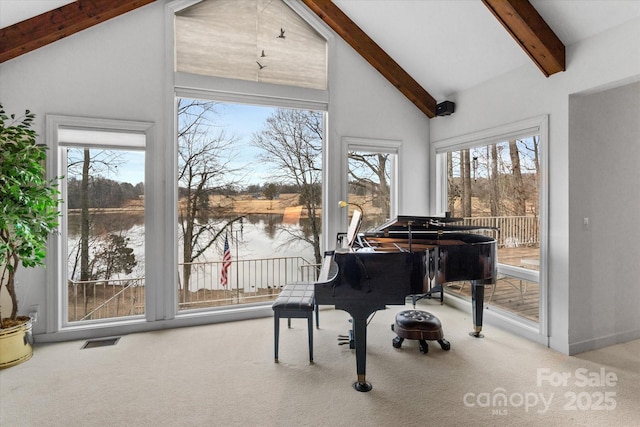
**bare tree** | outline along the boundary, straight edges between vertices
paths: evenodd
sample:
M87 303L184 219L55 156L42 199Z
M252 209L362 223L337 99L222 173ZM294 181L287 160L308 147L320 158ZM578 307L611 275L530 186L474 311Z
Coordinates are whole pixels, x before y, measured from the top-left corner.
M81 232L80 257L81 261L80 276L80 280L84 282L89 280L89 225L90 220L89 209L89 171L91 164L90 150L85 148L83 152L81 188Z
M380 209L380 218L367 218L374 222L366 225L374 225L379 221L383 222L389 218L390 214L390 187L389 183L390 179L388 166L389 162L389 154L376 152L359 152L351 151L348 153L349 163L349 183L350 187L354 187L355 192L366 196L365 201L375 207Z
M462 217L468 217L472 216L472 201L471 174L471 168L470 153L469 149L463 149L461 152L461 166L462 188L461 196L462 206Z
M277 181L287 184L294 184L300 194L300 204L306 209L308 218L308 235L303 231L286 228L285 231L291 234L292 239L305 241L313 246L315 262L320 263L322 258L320 250L320 238L321 224L320 220L321 192L323 117L321 112L278 108L266 121L263 129L253 134L251 140L252 145L262 150L260 159L266 163L272 165L272 176Z
M216 102L180 99L178 105L178 175L179 195L178 218L183 244L183 276L181 297L183 302L187 300L191 270L191 263L203 255L205 251L214 245L232 223L239 220L241 216L228 218L229 213L223 210L216 212L217 216L226 217L221 225L209 219L214 212L209 202L209 196L216 190L233 186L235 170L230 167L233 156L232 146L236 142L236 138L228 135L215 125L216 111Z
M538 215L537 199L539 176L539 136L533 136L522 139L514 139L475 148L452 151L447 153L447 169L449 205L451 211L458 208L458 198L460 198L461 216L468 216L470 201L474 200L473 215L510 216Z
M86 148L82 149L68 149L68 173L69 177L80 177L80 207L81 211L80 254L80 280L85 281L90 280L91 273L89 269L90 258L89 255L89 245L91 229L90 204L90 187L95 178L114 172L122 162L121 155L117 151L111 150L93 149Z
M523 184L527 187L525 191L528 194L536 194L540 179L540 151L539 142L540 138L537 134L529 138L519 141L520 153L524 160L525 165L521 166L532 179ZM538 202L538 197L527 197L527 204L530 205L530 212L537 216L539 209Z
M512 169L512 173L514 180L513 189L512 189L514 197L514 214L517 216L522 216L526 215L526 191L524 187L520 163L520 156L516 140L509 140L509 150Z
M454 159L453 152L446 152L447 172L447 184L448 188L447 197L447 209L451 214L452 216L456 216L456 208L455 210L456 199L460 197L461 195L460 187L457 182L454 178Z
M487 147L488 152L490 150L489 158L490 166L489 182L490 188L490 211L492 216L496 216L500 215L500 192L499 185L498 162L498 157L497 144L494 143Z

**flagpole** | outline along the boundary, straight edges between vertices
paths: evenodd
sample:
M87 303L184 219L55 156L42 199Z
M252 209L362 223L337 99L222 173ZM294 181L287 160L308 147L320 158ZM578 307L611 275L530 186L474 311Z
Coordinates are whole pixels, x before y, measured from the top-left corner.
M236 238L236 278L237 300L238 304L240 303L240 299L239 278L239 245L240 241L238 235L239 232L241 237L242 236L243 228L243 219L241 216L240 221L240 230L236 230L234 231Z
M235 257L236 263L236 280L237 298L237 302L239 305L240 301L239 278L239 267L238 269L239 264L238 251L239 243L238 234L238 230L235 230L234 232L236 239L236 259Z

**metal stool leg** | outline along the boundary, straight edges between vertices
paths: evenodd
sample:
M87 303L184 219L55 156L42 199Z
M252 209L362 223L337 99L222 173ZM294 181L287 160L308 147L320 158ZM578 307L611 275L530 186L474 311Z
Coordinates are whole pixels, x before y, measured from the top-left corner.
M314 313L310 312L307 319L308 325L308 331L309 353L309 357L310 363L313 363L313 314Z
M278 357L279 335L279 330L280 316L278 312L274 312L274 351L275 349L274 357L275 355L274 362L278 364Z

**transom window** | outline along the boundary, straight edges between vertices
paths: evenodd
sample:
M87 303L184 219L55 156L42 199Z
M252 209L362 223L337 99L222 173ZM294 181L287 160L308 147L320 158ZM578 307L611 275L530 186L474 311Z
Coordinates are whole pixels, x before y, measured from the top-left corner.
M318 89L327 89L327 41L296 13L280 0L206 0L177 12L175 19L175 37L176 71L211 76Z

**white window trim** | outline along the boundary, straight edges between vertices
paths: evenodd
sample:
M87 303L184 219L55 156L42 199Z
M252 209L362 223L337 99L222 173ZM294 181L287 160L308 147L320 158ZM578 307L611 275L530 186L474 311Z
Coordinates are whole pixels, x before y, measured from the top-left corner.
M177 97L280 107L306 109L324 112L323 173L323 204L328 204L327 186L332 148L329 143L330 129L327 118L330 110L329 101L329 90L322 90L270 84L175 72L175 49L167 49L165 60L165 125L164 134L171 138L163 141L164 147L163 158L156 163L165 166L156 168L155 181L164 185L163 200L156 208L163 210L162 218L156 218L163 230L175 230L178 224L177 211L178 192L176 179L177 173ZM178 279L177 263L178 255L177 232L170 233L165 231L156 243L174 251L165 251L164 262L158 267L159 283L163 285L159 292L156 310L156 318L184 325L193 325L205 322L244 320L250 318L268 316L272 309L268 305L233 307L213 312L207 311L200 313L179 313L177 309L177 294L174 289ZM327 78L329 84L336 62L335 35L319 18L298 0L282 0L327 40ZM167 3L165 10L165 46L175 46L173 27L176 13L203 0L174 0ZM333 228L332 220L339 210L337 203L334 209L323 213L322 230L329 230ZM326 248L328 232L323 232L322 242Z
M195 99L210 99L222 102L251 104L258 105L326 111L328 107L328 91L322 90L296 87L216 77L199 75L182 72L175 72L175 95L181 97Z
M398 170L398 165L403 163L401 162L403 141L393 140L387 140L345 136L341 142L341 192L341 200L348 200L348 151L378 152L383 153L395 154L391 167L390 206L390 218L397 217L399 202L399 188L402 188L401 181L401 175ZM348 218L343 214L340 219L341 223L341 229L346 230L348 223Z
M135 151L154 146L154 127L153 123L148 122L54 115L46 115L45 122L46 141L49 148L49 154L47 158L47 169L50 180L56 176L66 176L66 170L62 167L66 164L60 156L60 148L67 146L78 146L72 142L60 142L59 137L59 129L73 129L92 132L117 132L144 135L144 146L138 140L137 144L130 147L120 145L115 148L129 148ZM66 222L62 221L60 229L60 233L52 235L49 240L49 253L57 255L53 257L48 257L46 263L46 276L47 280L46 295L47 312L46 327L46 333L56 333L66 330L93 329L96 324L76 325L70 326L63 314L67 312L67 302L64 298L65 294L60 287L67 282L66 269L62 264L67 262L65 238L67 234ZM150 217L147 205L153 197L149 187L151 168L145 166L145 246L146 258L150 261L154 258L147 255L149 251L154 244L149 238L155 234L153 228L149 229ZM101 323L126 324L145 321L145 319L138 320L126 319L116 319ZM147 319L151 316L149 312L151 295L146 291L145 311ZM145 275L146 281L154 269L148 261L145 265ZM94 144L98 148L114 148L103 144ZM64 203L61 208L63 214L67 211ZM61 196L66 199L66 193ZM144 163L149 164L148 158Z
M548 115L543 115L439 141L432 142L430 153L430 202L435 212L441 213L446 211L446 194L447 190L446 169L446 158L440 154L465 148L471 148L531 135L538 134L540 138L540 185L539 189L540 225L540 268L537 278L540 288L539 315L539 322L536 329L527 321L510 313L502 312L492 307L485 311L489 317L494 317L507 328L523 334L536 341L547 345L546 339L549 335L548 302L548 252L549 242L548 223L549 219L548 214L548 164L549 140ZM518 267L498 267L513 273ZM530 272L523 272L529 279L533 278ZM464 304L465 309L470 309L470 304Z

